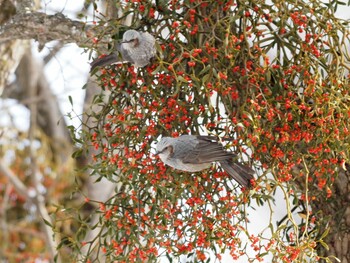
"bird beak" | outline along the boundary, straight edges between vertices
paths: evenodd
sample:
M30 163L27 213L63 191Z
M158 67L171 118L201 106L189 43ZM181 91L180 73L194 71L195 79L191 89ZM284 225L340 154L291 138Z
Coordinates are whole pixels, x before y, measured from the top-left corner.
M153 155L156 156L157 156L161 153L159 152L157 152Z

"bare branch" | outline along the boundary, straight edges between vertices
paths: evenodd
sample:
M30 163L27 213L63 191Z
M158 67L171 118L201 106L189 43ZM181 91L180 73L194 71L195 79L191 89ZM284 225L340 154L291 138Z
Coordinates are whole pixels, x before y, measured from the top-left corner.
M0 211L0 223L2 234L2 239L4 242L5 246L5 250L8 249L9 245L9 233L10 233L9 229L9 225L7 221L7 212L12 185L8 184L4 192L2 203Z
M32 55L30 50L28 47L16 70L16 82L12 84L9 88L5 90L4 97L16 99L21 103L27 107L30 108L32 104L37 104L37 124L51 140L51 146L55 153L55 159L65 162L72 151L72 142L61 111L56 97L53 93L43 71L44 70L43 65L36 60ZM60 121L59 124L56 122Z
M48 62L50 62L53 57L55 57L62 48L64 45L64 43L60 42L58 42L50 51L50 53L46 56L44 58L44 62L45 66Z
M28 188L23 184L21 180L19 180L17 176L6 166L4 160L0 160L0 173L7 177L11 183L15 188L18 193L23 196L29 199L31 199L32 198L29 193Z

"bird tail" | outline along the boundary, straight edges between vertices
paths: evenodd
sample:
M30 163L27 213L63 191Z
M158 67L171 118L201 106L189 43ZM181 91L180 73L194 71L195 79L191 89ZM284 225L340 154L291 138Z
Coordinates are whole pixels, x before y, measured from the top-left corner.
M238 162L228 161L220 161L221 167L236 181L242 186L249 188L251 185L250 179L254 179L254 170L247 166L239 163Z
M105 66L110 65L117 62L121 62L117 54L112 53L112 54L99 58L95 59L94 61L90 63L91 67L91 68L90 72L94 70L97 67L101 67Z

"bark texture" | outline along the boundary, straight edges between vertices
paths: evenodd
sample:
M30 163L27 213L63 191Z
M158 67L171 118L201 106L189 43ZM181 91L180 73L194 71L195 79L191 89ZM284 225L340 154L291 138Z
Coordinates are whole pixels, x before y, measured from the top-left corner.
M54 40L58 40L67 43L75 43L80 46L86 45L89 40L87 37L85 23L72 20L59 13L53 15L49 15L39 12L32 12L28 13L23 13L17 14L11 18L12 19L2 27L0 31L0 41L4 41L16 39L32 39L38 41L42 47L46 43Z
M340 261L334 259L333 262L350 263L350 182L349 177L350 175L349 170L350 166L348 166L346 171L341 172L334 185L334 196L329 200L324 203L320 203L313 208L314 211L318 213L329 221L328 225L324 226L324 230L329 227L329 233L325 240L330 249L328 251L324 246L319 246L318 251L321 256L330 256L335 255Z

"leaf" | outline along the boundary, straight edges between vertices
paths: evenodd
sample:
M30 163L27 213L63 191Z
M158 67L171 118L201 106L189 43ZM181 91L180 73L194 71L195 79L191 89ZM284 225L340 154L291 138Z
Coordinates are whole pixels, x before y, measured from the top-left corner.
M202 69L198 74L198 76L204 75L206 73L210 70L211 66L209 65L208 65Z
M152 75L154 75L161 71L161 70L165 68L161 65L163 64L160 64L156 69L152 71Z
M329 250L329 246L322 240L319 241L321 245L325 248L327 249L325 250Z
M61 241L56 248L57 250L64 246L65 244L66 246L66 240L67 242L66 237L63 237L61 240Z
M251 114L252 113L250 113L246 111L242 111L242 113L246 115L249 120L253 122L254 120Z
M210 73L205 75L204 75L202 79L202 83L207 83L208 79L210 78L211 74Z
M178 81L186 83L188 82L185 78L181 76L177 76L176 79Z
M96 72L98 72L100 67L95 67L94 69L90 71L90 75L92 76L95 75ZM82 88L82 89L86 89L87 88L87 84L85 84Z
M169 253L166 253L166 257L167 257L170 263L174 261L173 260L170 256Z
M83 240L85 238L86 234L86 227L83 225L84 226L80 227L76 235L78 241L79 240Z
M303 213L298 213L298 214L302 219L306 220L307 219L307 215Z
M44 223L52 228L53 228L52 224L47 220L43 218Z
M323 234L322 235L320 239L322 240L323 239L328 235L330 228L327 228Z
M337 4L346 6L347 4L345 2L337 1Z
M81 156L83 151L82 149L78 149L78 150L73 152L72 154L72 158L76 159L77 158Z
M159 43L157 41L155 44L155 47L158 53L160 54L159 56L162 60L164 58L163 51Z
M68 98L71 105L72 107L73 105L73 100L71 96L69 94Z

